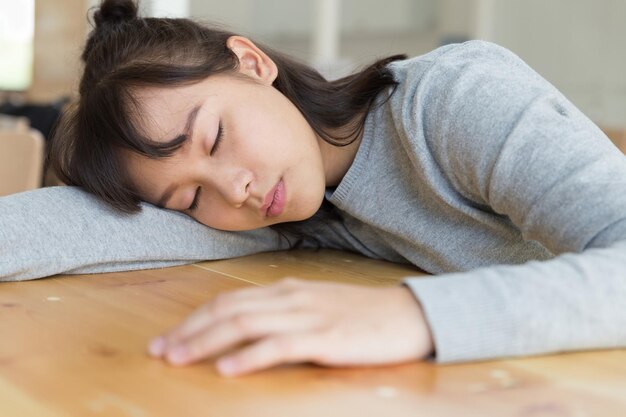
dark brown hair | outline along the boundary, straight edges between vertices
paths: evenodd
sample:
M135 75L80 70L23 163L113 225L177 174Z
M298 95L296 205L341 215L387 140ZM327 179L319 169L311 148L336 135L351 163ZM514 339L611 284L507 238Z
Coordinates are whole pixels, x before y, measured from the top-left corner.
M130 181L119 151L126 149L151 158L166 158L178 149L184 138L172 146L166 147L143 136L135 124L140 105L132 93L137 87L146 86L172 87L193 84L215 74L238 74L238 58L226 45L227 38L236 34L188 19L138 18L138 3L131 0L103 0L93 15L95 26L88 37L81 58L85 68L79 86L79 96L63 114L53 134L48 159L52 167L64 183L82 187L123 212L131 213L140 210L140 197ZM346 146L345 139L358 135L362 131L366 114L371 110L376 97L388 87L397 85L386 65L395 60L405 59L407 55L395 55L376 61L360 72L329 82L314 69L268 47L255 42L276 63L278 74L273 86L293 103L320 137L335 146ZM332 138L326 130L347 126L357 114L362 114L349 135L341 138Z

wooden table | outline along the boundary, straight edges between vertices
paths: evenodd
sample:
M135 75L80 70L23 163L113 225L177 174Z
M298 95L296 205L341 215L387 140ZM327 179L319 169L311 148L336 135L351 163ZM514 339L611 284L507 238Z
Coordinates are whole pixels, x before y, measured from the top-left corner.
M154 336L178 322L188 313L220 291L251 285L265 285L286 276L339 281L371 285L395 285L401 277L422 274L412 268L364 258L350 253L326 250L318 252L308 250L271 253L165 269L83 276L61 276L28 282L0 284L0 417L41 416L166 416L170 417L227 416L316 416L429 416L520 416L597 416L606 417L626 415L626 351L604 351L455 365L420 363L372 368L332 369L309 365L284 366L237 378L225 378L217 375L212 359L189 367L173 367L146 355L146 344Z

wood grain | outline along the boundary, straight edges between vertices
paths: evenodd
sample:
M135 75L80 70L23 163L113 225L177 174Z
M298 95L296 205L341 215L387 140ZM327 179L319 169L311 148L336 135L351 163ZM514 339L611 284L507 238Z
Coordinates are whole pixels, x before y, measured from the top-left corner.
M267 371L232 379L220 377L214 370L212 358L191 367L177 368L146 356L145 347L150 338L175 324L196 307L220 292L250 285L266 285L285 276L375 285L396 285L402 277L423 274L414 268L365 258L351 253L323 250L315 251L275 252L233 259L165 269L81 276L60 276L28 282L0 283L0 416L273 416L481 416L623 416L626 409L626 352L622 350L592 352L454 365L437 365L426 362L372 368L332 369L307 364L277 367Z
M618 149L619 149L626 154L626 129L610 128L603 128L604 133L608 136Z

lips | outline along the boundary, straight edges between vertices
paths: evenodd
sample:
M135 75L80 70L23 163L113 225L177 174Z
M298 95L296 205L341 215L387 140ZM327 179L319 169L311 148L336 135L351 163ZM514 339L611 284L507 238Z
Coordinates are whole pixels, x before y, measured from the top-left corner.
M278 184L276 184L267 194L264 199L264 203L262 207L261 206L261 210L265 215L267 211L267 210L272 203L274 199L274 197Z
M268 217L273 217L277 216L281 214L284 208L285 202L285 187L282 178L279 181L266 196L264 200L264 204L261 209L264 215Z

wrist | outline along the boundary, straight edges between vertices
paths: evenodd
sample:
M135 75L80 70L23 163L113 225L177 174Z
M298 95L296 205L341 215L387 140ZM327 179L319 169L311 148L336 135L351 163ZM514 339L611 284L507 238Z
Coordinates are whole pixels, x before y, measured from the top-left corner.
M407 312L415 317L416 330L421 337L422 345L420 348L421 358L426 358L435 354L435 346L431 328L427 320L425 313L419 300L408 286L403 285L398 288L404 303L407 305Z

